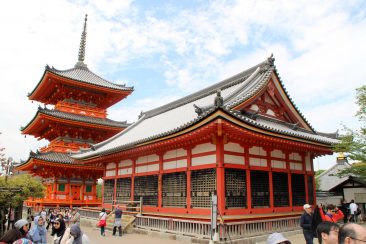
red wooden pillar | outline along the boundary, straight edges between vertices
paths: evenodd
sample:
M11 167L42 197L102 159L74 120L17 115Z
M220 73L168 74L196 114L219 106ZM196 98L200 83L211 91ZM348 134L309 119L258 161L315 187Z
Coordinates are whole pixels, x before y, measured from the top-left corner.
M132 167L131 182L131 193L130 200L133 201L134 201L134 180L135 176L136 164L136 159L132 159Z
M310 153L310 162L312 175L313 187L313 193L314 205L318 204L317 203L316 198L316 186L315 177L313 165L313 158L314 158L313 154Z
M249 154L249 146L247 145L243 145L245 154L244 158L245 160L245 165L247 165L246 176L246 183L247 201L247 208L251 213L252 205L251 188L251 182L250 171Z
M84 194L86 190L85 179L82 178L82 183L80 193L81 191L81 201L84 202Z
M163 166L163 153L160 153L159 156L159 167L158 184L158 211L163 207L162 204L162 186Z
M219 119L218 124L218 134L216 142L216 163L217 167L216 178L217 189L218 205L218 209L220 214L224 215L225 213L225 182L224 161L224 143L222 133L221 122Z
M290 165L289 156L289 152L286 152L286 166L288 174L288 184L289 200L289 206L291 209L293 205L292 196L292 185L291 174Z
M114 182L113 196L112 205L112 209L114 209L114 207L117 203L117 179L115 175Z
M187 147L189 148L186 148L187 152L187 169L186 174L187 178L186 181L187 185L186 198L186 206L187 212L188 214L191 208L191 170L192 154L191 147Z
M266 154L267 166L269 169L269 201L270 207L274 212L274 194L273 177L272 169L271 158L271 151L270 149L266 149Z
M58 191L57 186L57 184L56 177L54 177L54 181L53 186L54 184L53 191L53 198L51 199L55 200L57 195L57 189Z

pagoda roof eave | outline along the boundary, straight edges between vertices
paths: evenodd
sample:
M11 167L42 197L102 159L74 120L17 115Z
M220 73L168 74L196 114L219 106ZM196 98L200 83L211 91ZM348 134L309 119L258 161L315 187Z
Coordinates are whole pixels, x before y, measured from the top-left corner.
M32 129L36 124L40 124L42 119L45 117L49 118L51 120L62 120L69 124L81 123L85 126L90 127L103 127L103 129L108 130L114 131L115 130L119 131L131 125L126 122L120 122L108 119L103 119L80 115L44 108L39 107L37 112L31 121L25 126L21 128L22 134L32 134Z
M57 171L57 168L69 168L97 171L103 172L104 170L101 168L95 166L91 166L77 163L74 163L74 159L73 159L69 156L66 154L53 152L41 153L35 153L31 152L30 155L27 160L20 164L16 166L17 171L18 170L25 171L34 171L33 167L40 164L47 165L52 165ZM62 154L64 156L59 156Z
M65 81L66 83L77 84L82 87L88 87L91 89L98 91L105 92L118 96L122 99L129 95L133 92L134 88L132 87L127 87L124 85L120 85L112 83L98 76L92 72L87 68L82 68L78 67L62 71L54 68L51 68L47 65L43 74L40 80L36 86L33 91L28 94L28 99L47 103L46 98L44 97L48 95L43 92L45 86L49 86L51 76L52 77L57 77L61 80ZM81 74L82 78L78 79L75 77L71 77L62 73L72 72L76 73L79 71L85 75ZM92 77L97 77L97 81L93 81ZM119 101L115 101L114 103L107 105L110 106Z

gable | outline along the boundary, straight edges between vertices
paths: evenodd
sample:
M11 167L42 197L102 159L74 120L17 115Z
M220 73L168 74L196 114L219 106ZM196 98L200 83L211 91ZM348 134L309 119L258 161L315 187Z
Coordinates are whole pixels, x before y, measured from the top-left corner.
M259 115L265 117L277 120L283 122L287 123L294 124L295 127L299 127L306 130L314 131L303 117L298 111L292 101L288 96L282 84L279 80L274 70L271 77L265 86L261 90L261 91L251 98L234 107L234 110L240 111L243 113L255 116Z

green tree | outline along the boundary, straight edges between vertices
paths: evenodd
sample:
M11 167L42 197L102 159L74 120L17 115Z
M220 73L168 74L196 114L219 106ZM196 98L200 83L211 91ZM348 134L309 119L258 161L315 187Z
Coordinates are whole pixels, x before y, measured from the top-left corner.
M316 189L319 189L320 185L320 179L318 177L319 175L325 171L326 170L318 170L316 171L315 172L315 179Z
M26 174L19 175L10 177L5 182L5 177L0 177L0 206L10 205L14 207L21 206L24 200L28 199L30 197L40 198L44 197L44 187L41 182L36 179L30 175Z
M335 151L340 152L345 152L348 158L358 163L353 163L350 168L345 169L338 173L338 176L342 177L348 175L354 175L360 177L366 177L366 85L356 89L356 104L360 107L356 114L356 118L357 117L361 123L361 127L357 130L353 130L345 126L344 127L345 134L341 138L341 143L337 144L334 148Z

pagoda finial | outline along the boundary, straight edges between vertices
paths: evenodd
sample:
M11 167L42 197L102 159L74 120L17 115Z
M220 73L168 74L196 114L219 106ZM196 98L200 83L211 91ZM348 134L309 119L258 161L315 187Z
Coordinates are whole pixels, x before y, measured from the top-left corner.
M85 56L86 40L86 35L87 17L87 13L85 16L83 31L81 37L79 51L78 57L78 61L75 66L76 67L84 67L88 66L84 63Z

